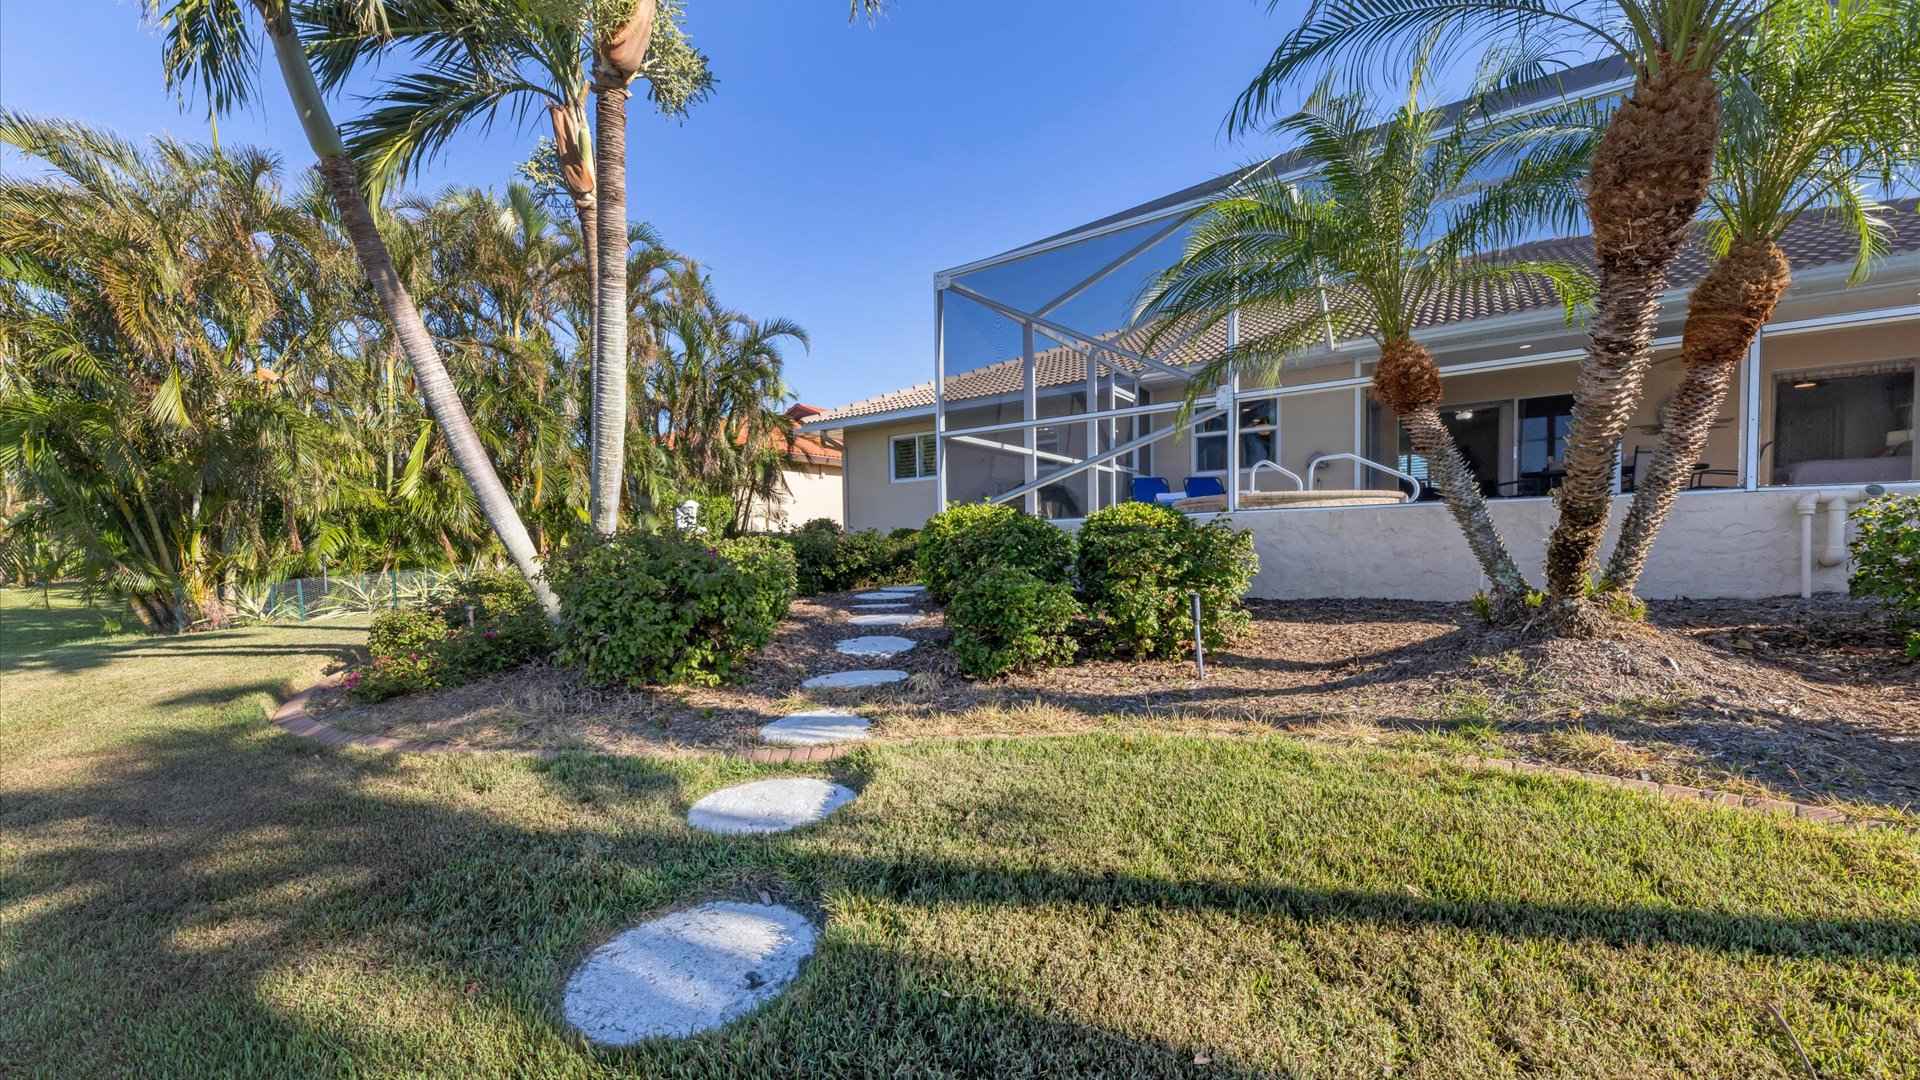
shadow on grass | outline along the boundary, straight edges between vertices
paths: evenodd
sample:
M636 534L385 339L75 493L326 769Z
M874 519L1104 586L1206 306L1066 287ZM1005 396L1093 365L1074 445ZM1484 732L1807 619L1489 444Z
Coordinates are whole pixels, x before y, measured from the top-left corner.
M677 767L655 761L567 755L542 764L481 757L443 761L332 752L260 729L257 710L234 708L219 724L132 740L76 778L37 777L0 799L0 833L20 852L0 876L0 910L9 914L0 986L26 991L0 1000L0 1073L416 1072L465 1053L460 1031L419 1032L479 1016L503 1029L478 1039L503 1055L488 1071L535 1072L530 1063L574 1052L552 1015L560 981L585 949L649 911L710 896L769 888L809 908L828 895L929 907L980 905L1218 911L1300 922L1446 928L1511 938L1695 949L1793 959L1887 960L1920 954L1920 926L1902 920L1723 914L1674 908L1436 900L1365 890L1054 871L994 862L884 853L884 825L865 850L807 844L802 836L716 839L680 827L687 774L697 768L754 774L738 762ZM1005 976L830 939L793 993L742 1037L716 1036L619 1055L700 1076L832 1074L837 1062L880 1074L937 1067L973 1074L1092 1072L1130 1076L1183 1075L1201 1048L1168 1045L1041 1014L1006 1000ZM516 824L472 798L524 780L529 767L538 786L579 809L554 823L555 808ZM275 996L274 981L291 972L334 971L294 1008ZM1015 833L1021 816L1072 814L1069 801L986 807ZM371 1006L361 995L395 983L423 989L421 1003L399 994ZM863 758L840 764L847 782L863 784ZM1239 1067L1222 1059L1205 1073L1235 1075Z

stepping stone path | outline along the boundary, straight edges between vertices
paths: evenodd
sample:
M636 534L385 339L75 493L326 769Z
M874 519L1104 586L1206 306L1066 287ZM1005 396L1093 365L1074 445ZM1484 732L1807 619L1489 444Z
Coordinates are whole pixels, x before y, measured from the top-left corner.
M890 669L840 671L809 678L801 684L802 688L811 690L826 689L854 689L878 686L904 681L907 677L906 671Z
M815 948L816 932L805 916L785 906L721 901L671 913L631 928L593 952L568 980L563 1001L564 1019L592 1042L610 1046L628 1046L653 1037L684 1037L727 1024L760 1006L782 991Z
M882 591L916 597L927 592L926 585L909 585L884 587Z
M691 827L707 832L726 835L760 834L782 832L817 822L854 799L856 793L845 787L825 780L799 777L784 777L741 784L714 792L696 802L689 810L688 822Z
M870 721L849 712L823 711L790 714L763 726L759 732L762 741L770 744L789 746L817 746L868 739Z
M914 594L898 591L873 591L855 594L854 599L858 601L888 601L897 602L911 599Z
M871 611L904 609L912 607L912 603L903 602L881 602L857 603L852 605L853 609Z
M917 614L862 614L849 617L849 624L856 626L906 626L920 621L924 616Z
M880 635L878 636L862 636L843 640L836 645L836 651L846 655L886 658L912 650L916 644L913 640L895 636Z

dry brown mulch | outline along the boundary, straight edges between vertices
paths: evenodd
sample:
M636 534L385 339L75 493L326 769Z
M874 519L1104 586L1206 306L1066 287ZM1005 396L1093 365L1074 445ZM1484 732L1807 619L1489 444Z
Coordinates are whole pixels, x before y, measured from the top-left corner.
M1204 682L1189 661L1090 660L1065 668L987 683L967 681L954 669L937 610L913 628L858 628L847 625L851 594L799 600L776 637L734 685L708 689L600 690L583 686L565 672L535 667L442 693L360 707L335 696L325 722L344 729L477 748L579 748L618 753L667 753L751 745L761 724L796 710L830 704L868 714L882 737L1046 733L1115 728L1243 734L1282 730L1320 738L1509 756L1633 777L1886 811L1920 810L1920 666L1904 661L1900 638L1871 608L1846 599L1654 602L1647 625L1615 641L1563 642L1484 626L1467 605L1384 601L1251 601L1252 630L1211 657ZM894 666L912 674L899 688L834 694L801 693L801 680L830 670ZM921 642L914 651L886 661L841 656L833 644L862 632L896 634Z

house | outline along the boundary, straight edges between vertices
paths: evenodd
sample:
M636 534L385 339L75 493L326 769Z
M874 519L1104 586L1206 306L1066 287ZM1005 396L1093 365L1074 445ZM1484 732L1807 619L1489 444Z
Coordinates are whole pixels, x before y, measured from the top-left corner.
M1262 561L1254 596L1460 599L1483 583L1449 516L1420 482L1426 471L1392 415L1367 394L1375 353L1368 339L1335 340L1290 358L1271 379L1194 388L1198 406L1185 409L1193 368L1275 313L1244 309L1222 327L1185 339L1169 332L1153 343L1131 316L1142 287L1178 257L1191 211L1259 168L1284 178L1305 164L1285 155L938 276L931 380L810 416L801 430L837 436L844 454L848 529L914 527L947 504L985 499L1010 502L1074 528L1088 511L1169 488L1163 500L1204 515L1222 512L1253 533ZM1752 597L1846 589L1846 508L1882 490L1920 491L1913 408L1920 376L1920 214L1910 198L1889 204L1894 233L1868 281L1847 285L1854 250L1843 224L1813 213L1799 218L1781 241L1793 265L1793 285L1749 355L1692 482L1655 549L1641 586L1647 596ZM1430 300L1415 332L1443 368L1443 416L1489 498L1492 515L1522 566L1537 574L1554 517L1552 502L1585 335L1542 280L1481 284ZM1615 521L1626 511L1635 474L1659 442L1662 403L1679 384L1678 339L1688 291L1709 266L1702 237L1677 261L1663 305L1656 357L1617 461ZM1569 71L1557 85L1588 97L1620 92L1626 76L1609 60ZM1507 255L1591 262L1587 237L1546 237ZM1546 93L1515 90L1514 109L1534 107ZM1322 309L1342 303L1337 290L1324 291Z
M843 480L843 455L838 435L798 430L774 436L781 452L781 486L772 505L754 505L749 527L757 531L775 531L793 528L815 518L828 518L844 524L846 508ZM786 410L786 417L800 425L825 413L813 405L797 404Z

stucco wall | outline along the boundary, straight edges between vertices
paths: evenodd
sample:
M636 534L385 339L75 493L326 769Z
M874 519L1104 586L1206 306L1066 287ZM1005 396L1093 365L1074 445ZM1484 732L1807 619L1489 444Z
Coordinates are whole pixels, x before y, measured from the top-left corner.
M1253 532L1261 566L1249 595L1267 598L1390 598L1459 601L1486 584L1445 506L1431 503L1395 507L1256 511L1233 516L1234 525ZM1646 597L1751 598L1798 594L1800 581L1798 499L1813 491L1860 489L1783 489L1689 493L1679 500L1652 553L1640 590ZM1538 583L1547 538L1555 517L1551 499L1500 499L1489 504L1492 516L1522 569ZM1815 591L1845 592L1847 568L1821 568L1815 563ZM1631 497L1616 498L1607 551ZM1815 549L1825 541L1825 509L1815 521ZM1920 491L1920 485L1900 485L1897 490Z
M892 436L933 431L931 416L890 424L850 428L844 432L843 451L847 506L845 526L848 530L877 529L885 532L898 527L919 528L934 511L935 485L933 479L893 482L890 477L889 441Z
M813 519L828 518L844 524L843 471L835 466L803 465L796 463L781 471L787 491L772 509L756 509L753 525L755 529L774 530L793 528Z

